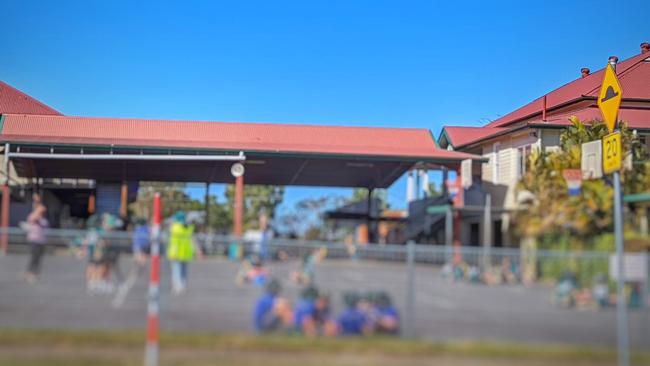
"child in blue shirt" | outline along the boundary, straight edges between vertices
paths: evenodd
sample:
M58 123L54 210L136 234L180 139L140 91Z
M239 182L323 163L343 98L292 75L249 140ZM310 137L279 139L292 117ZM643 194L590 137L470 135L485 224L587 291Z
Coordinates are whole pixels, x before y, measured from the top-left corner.
M290 308L285 300L279 297L281 289L280 283L275 279L268 281L264 294L258 300L255 307L253 317L254 328L258 332L270 332L280 330L286 327L291 321L291 317L292 313Z
M367 321L366 315L357 307L360 297L357 293L346 293L344 296L344 301L346 308L339 316L338 319L339 333L343 335L362 335L370 333L370 327Z
M310 336L316 335L316 300L318 297L318 291L316 287L312 286L308 286L301 292L301 298L297 304L294 311L294 324L297 331L303 334Z
M399 331L399 318L397 310L392 304L390 297L386 292L380 292L377 297L375 308L377 319L375 325L375 332L382 334L397 334Z

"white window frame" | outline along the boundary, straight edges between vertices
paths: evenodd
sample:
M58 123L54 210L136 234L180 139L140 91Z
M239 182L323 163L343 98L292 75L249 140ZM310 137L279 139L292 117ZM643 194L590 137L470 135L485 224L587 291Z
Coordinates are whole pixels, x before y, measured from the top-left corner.
M644 134L640 134L639 137L641 143L642 141L643 147L647 150L645 151L650 152L650 135Z
M527 160L532 151L532 144L527 144L529 145L524 145L517 148L517 177L518 179L522 178L526 171Z

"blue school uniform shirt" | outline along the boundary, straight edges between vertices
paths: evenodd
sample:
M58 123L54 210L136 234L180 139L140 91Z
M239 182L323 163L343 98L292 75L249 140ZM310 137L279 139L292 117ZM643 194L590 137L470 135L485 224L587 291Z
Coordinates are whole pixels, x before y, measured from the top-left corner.
M362 312L357 309L353 308L349 308L339 315L338 322L342 335L358 335L362 334L364 325L366 324L366 316Z
M315 312L315 300L306 300L302 299L297 305L294 311L294 321L295 327L299 330L301 330L304 319L308 316L313 316Z
M144 252L149 246L149 230L148 226L144 225L137 225L133 233L132 242L132 246L133 252Z
M393 307L391 306L388 306L384 307L379 307L376 309L379 315L382 316L386 316L393 317L397 319L399 319L397 310Z
M257 302L254 311L254 324L255 330L260 331L265 330L265 320L272 311L275 303L275 296L266 292L265 294L260 297Z

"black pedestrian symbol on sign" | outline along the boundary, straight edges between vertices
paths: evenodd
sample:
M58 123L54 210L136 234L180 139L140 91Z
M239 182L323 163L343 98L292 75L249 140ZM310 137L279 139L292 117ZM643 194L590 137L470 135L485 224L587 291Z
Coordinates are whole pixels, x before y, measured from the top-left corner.
M604 98L601 99L601 102L604 102L617 96L618 96L619 93L614 91L614 89L610 84L607 89Z

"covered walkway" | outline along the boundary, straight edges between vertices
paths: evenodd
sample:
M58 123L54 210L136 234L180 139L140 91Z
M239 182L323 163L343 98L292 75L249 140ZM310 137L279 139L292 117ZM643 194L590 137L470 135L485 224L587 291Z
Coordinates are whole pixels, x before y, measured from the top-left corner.
M234 182L229 170L233 160L244 160L246 167L246 182L252 184L386 188L415 164L422 162L443 165L455 170L461 160L475 157L468 154L438 149L428 129L350 127L214 122L173 121L6 114L2 116L0 141L10 144L9 156L20 176L39 178L73 178L191 182Z
M241 235L241 214L244 180L249 184L297 186L360 187L372 189L389 187L402 175L417 164L459 170L460 162L465 159L482 159L473 155L439 149L428 129L353 127L248 123L180 121L75 117L50 115L1 114L0 119L0 140L4 145L5 171L9 171L11 163L18 176L26 178L80 178L115 182L140 181L223 183L236 183L235 235ZM8 226L9 198L9 187L6 183L3 188L3 213L2 226ZM245 174L236 179L231 173L231 167L239 161L245 168ZM123 189L123 212L125 212L127 189Z

